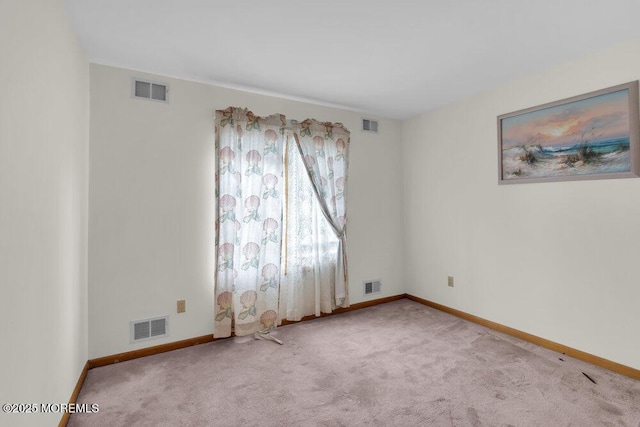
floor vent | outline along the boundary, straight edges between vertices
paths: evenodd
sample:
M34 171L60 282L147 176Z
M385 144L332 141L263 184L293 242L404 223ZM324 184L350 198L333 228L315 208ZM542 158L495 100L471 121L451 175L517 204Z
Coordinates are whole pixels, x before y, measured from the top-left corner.
M379 280L373 280L369 281L365 281L364 284L364 294L365 296L375 294L377 294L381 292L381 281Z
M133 78L132 81L132 97L140 99L144 99L154 101L168 103L168 85L165 83Z
M362 120L362 131L367 132L374 133L378 133L378 121L364 118Z
M169 316L133 321L130 322L130 341L131 343L164 337L169 335L168 331L169 321Z

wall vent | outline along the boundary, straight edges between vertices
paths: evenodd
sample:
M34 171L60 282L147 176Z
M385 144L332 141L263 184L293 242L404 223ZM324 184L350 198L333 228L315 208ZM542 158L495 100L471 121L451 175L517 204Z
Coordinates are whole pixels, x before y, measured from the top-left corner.
M378 121L364 118L362 120L362 131L367 132L374 133L378 133Z
M380 280L371 280L363 282L364 292L364 296L381 293L381 287L382 285Z
M130 322L130 342L132 343L169 336L168 326L169 328L169 316L168 316L140 320Z
M167 83L160 82L135 78L132 78L132 97L140 99L144 99L159 102L168 103L168 95L169 89Z

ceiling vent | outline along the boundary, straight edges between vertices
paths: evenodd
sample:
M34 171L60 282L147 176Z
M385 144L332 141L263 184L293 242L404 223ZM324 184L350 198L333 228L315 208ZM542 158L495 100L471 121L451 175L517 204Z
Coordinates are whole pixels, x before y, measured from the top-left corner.
M134 78L132 80L132 97L142 99L166 103L168 102L168 84L166 83Z
M131 343L164 337L168 336L169 316L140 320L130 322L130 341Z
M367 132L374 133L378 133L378 121L364 118L362 120L362 131Z
M368 280L370 281L366 281L363 283L364 289L364 294L365 296L374 294L378 294L381 293L381 281L379 280Z

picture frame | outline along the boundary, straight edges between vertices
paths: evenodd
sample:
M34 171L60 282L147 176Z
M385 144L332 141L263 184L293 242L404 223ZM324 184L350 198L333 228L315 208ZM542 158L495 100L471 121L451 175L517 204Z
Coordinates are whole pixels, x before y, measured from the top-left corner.
M498 184L507 184L623 178L640 176L640 126L638 88L638 80L498 116Z

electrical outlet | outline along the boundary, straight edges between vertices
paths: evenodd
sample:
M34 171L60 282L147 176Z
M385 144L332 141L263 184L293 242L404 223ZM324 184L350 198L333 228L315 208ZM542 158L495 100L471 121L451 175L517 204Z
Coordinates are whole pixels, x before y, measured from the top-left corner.
M184 300L178 300L177 303L177 313L184 313L186 310L186 301Z
M454 287L454 277L452 276L448 276L448 286L450 287Z

